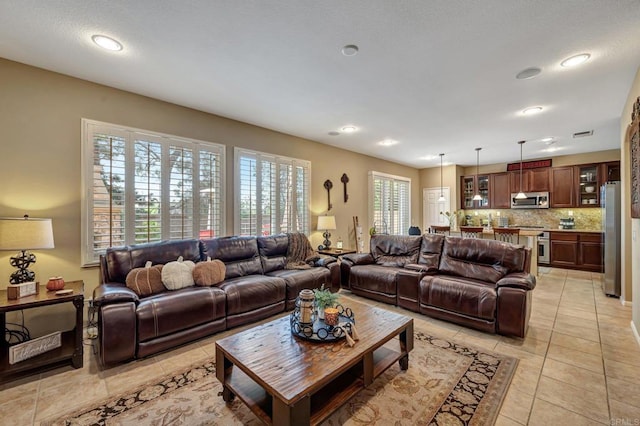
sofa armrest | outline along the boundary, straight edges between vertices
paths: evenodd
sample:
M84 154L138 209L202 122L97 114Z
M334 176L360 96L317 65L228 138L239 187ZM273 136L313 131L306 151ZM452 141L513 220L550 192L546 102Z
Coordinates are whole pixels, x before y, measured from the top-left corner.
M520 288L526 290L533 290L536 285L536 281L535 276L529 273L525 272L520 272L516 273L512 273L505 276L496 283L496 287L503 287Z
M127 287L120 284L110 283L106 283L95 288L93 294L93 300L96 306L100 306L115 303L132 302L138 305L139 301L139 296L133 291Z
M364 265L373 264L374 262L373 256L369 253L353 253L342 256L342 261L349 261L352 266L359 265Z
M319 259L314 262L314 266L323 267L328 267L328 265L332 263L337 262L337 259L334 257L326 255L321 255Z
M411 271L419 272L425 274L433 274L437 272L437 268L431 268L428 266L424 264L410 263L404 265L404 268Z

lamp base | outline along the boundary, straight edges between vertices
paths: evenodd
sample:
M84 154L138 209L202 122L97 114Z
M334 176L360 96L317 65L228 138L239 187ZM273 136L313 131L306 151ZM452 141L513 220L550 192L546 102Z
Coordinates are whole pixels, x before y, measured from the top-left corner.
M34 254L29 252L27 250L23 250L15 256L10 258L10 265L19 269L13 273L10 278L10 284L19 284L32 281L35 281L35 273L28 269L30 265L36 262L36 258Z
M331 245L331 241L328 239L331 237L331 233L329 231L325 231L323 234L324 239L323 244L325 249L329 249Z

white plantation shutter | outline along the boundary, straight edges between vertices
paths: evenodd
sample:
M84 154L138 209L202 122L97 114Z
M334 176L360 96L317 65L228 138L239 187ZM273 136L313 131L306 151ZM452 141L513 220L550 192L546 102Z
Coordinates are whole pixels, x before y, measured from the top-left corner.
M407 234L410 223L410 218L411 210L410 205L411 179L399 176L394 176L373 171L369 173L369 207L370 227L375 227L377 233L382 233L396 235L403 235Z
M176 137L82 119L83 156L82 264L87 265L94 264L107 247L172 239L206 237L224 234L224 163L225 147L221 145Z
M235 234L240 235L270 235L286 232L303 232L308 234L310 229L309 192L310 165L308 161L276 156L270 154L236 148L235 153L236 172L235 177L235 185L239 190L235 205L236 225Z

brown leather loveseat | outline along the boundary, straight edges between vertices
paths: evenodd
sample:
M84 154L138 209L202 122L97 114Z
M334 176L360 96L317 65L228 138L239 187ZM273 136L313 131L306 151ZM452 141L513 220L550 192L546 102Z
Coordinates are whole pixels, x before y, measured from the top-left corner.
M227 237L198 240L194 239L162 242L110 248L100 260L100 284L94 291L94 301L98 314L98 357L103 366L147 356L226 329L257 321L283 311L293 309L299 290L306 288L317 288L324 284L334 292L340 289L340 273L338 263L332 257L322 257L309 269L284 269L288 245L288 236L284 234L264 237ZM218 285L209 287L194 286L141 297L125 285L126 276L132 269L143 267L148 260L155 265L174 261L180 256L194 262L205 260L209 257L223 261L226 269L225 280Z
M374 235L370 242L370 253L344 255L341 264L342 286L351 290L355 294L403 307L410 310L484 331L505 335L525 337L531 310L531 292L535 287L535 278L530 272L531 253L528 247L491 240L448 237L438 234L425 234L421 236L402 236Z

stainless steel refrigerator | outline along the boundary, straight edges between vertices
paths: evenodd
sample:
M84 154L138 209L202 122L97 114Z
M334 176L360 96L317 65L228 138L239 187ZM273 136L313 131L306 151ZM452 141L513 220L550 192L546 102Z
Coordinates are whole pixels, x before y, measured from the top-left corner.
M619 297L621 294L621 261L620 240L621 226L620 228L621 217L620 196L621 198L620 182L610 182L602 185L601 191L602 220L604 235L604 240L603 261L605 275L604 280L603 290L606 295Z

